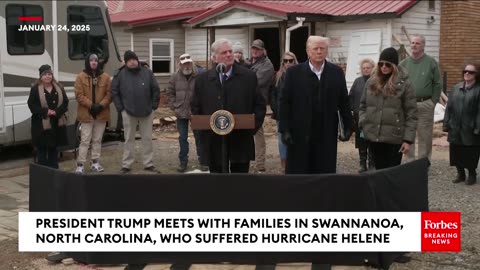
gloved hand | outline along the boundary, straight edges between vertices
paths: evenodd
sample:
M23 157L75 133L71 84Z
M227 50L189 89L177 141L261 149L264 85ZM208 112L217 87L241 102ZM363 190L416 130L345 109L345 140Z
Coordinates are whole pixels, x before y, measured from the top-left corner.
M343 142L349 141L352 134L352 131L350 130L345 130L345 137L343 137L339 136L339 140Z
M103 109L103 106L99 104L93 104L90 109L90 111L91 115L95 118Z
M352 120L352 125L353 131L358 132L359 132L360 128L358 127L358 123L354 117Z
M293 144L293 139L290 132L286 131L280 134L282 134L282 143L286 145L290 145Z
M479 128L475 128L473 131L474 135L480 135L480 129Z

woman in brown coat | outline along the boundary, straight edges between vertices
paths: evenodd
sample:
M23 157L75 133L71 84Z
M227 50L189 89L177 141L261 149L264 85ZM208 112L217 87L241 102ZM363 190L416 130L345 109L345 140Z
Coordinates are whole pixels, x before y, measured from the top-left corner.
M91 170L95 172L101 172L105 169L100 165L99 161L101 153L101 143L104 132L106 126L106 122L110 120L110 112L109 108L111 101L111 83L110 76L102 71L98 56L94 54L89 54L85 61L85 69L77 76L75 84L75 93L78 104L77 119L81 124L81 140L79 148L79 153L77 161L77 166L76 173L84 173L84 163L86 162L88 149L92 142L91 161Z

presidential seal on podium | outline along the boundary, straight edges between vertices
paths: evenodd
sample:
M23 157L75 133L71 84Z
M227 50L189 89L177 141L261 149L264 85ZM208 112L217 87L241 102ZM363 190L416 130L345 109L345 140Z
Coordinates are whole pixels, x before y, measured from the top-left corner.
M210 118L210 124L211 130L215 133L219 135L226 135L232 132L235 126L235 120L233 114L228 111L224 110L218 110L213 113Z

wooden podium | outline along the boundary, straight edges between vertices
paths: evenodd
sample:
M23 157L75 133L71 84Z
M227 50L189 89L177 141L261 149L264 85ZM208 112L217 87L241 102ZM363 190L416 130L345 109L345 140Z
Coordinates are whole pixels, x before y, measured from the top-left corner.
M229 173L228 156L228 149L225 135L227 135L236 129L249 129L253 130L255 127L255 114L238 114L234 115L227 111L223 110L219 110L210 115L192 115L191 120L191 126L192 130L212 130L216 134L222 136L222 173Z

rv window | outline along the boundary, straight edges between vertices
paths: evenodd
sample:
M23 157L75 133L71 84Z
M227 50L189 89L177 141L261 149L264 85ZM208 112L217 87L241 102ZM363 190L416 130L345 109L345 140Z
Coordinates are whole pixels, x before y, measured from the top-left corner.
M67 22L69 29L75 27L77 31L70 30L68 35L69 57L73 60L84 59L88 53L96 53L101 59L105 58L105 53L108 48L102 48L106 44L108 47L108 43L103 42L103 40L108 40L108 37L101 11L99 7L85 6L69 6L67 10Z
M153 73L160 74L168 74L173 73L173 61L174 63L173 54L173 49L174 47L173 40L169 39L150 39L150 46L151 66Z
M10 55L40 54L44 54L44 35L43 31L19 31L19 28L27 26L43 25L43 10L41 6L35 5L26 5L10 4L6 6L7 45L7 50ZM19 17L31 17L40 17L42 20L34 21L20 21Z

